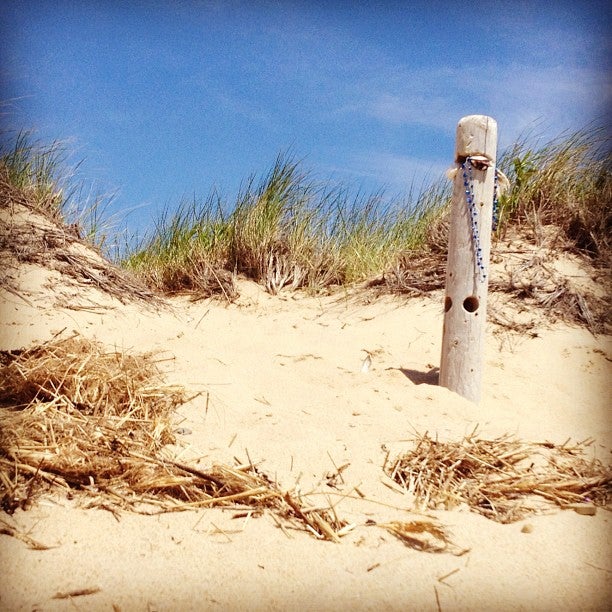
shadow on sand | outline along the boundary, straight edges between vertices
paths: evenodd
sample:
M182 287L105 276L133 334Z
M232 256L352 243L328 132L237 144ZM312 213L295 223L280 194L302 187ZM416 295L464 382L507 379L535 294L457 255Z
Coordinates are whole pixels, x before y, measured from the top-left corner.
M422 371L404 368L396 368L416 385L426 384L429 385L439 385L439 367L434 367L425 372Z

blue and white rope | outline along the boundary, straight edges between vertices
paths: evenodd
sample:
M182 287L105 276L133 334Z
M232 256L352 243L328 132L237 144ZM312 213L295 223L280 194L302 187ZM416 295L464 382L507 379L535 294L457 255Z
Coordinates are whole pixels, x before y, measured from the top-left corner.
M475 272L481 282L485 282L487 278L486 268L484 264L483 255L478 224L478 209L474 199L473 175L472 170L473 166L471 158L469 156L461 165L464 189L470 218L473 245L475 256ZM493 218L492 230L496 231L498 223L498 175L496 169L494 177Z

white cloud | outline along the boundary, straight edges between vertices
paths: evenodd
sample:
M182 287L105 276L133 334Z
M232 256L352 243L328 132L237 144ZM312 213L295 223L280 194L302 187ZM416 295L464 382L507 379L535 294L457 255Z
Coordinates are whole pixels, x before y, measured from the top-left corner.
M405 85L379 90L363 103L362 112L387 123L399 125L416 125L448 130L463 114L480 113L494 116L506 134L517 134L540 121L558 133L565 129L581 128L598 117L603 117L612 104L612 87L608 73L594 67L535 67L526 63L513 65L503 68L491 63L482 65L473 65L451 76L447 68L431 70L407 70L404 79Z
M417 192L434 181L444 176L444 172L452 160L447 163L436 160L426 160L413 156L396 154L385 152L370 152L363 160L381 180L384 179L390 181L394 187L413 187Z
M384 190L390 193L405 193L411 191L416 194L436 180L443 177L445 171L452 161L446 162L442 160L425 160L416 156L402 155L381 151L371 150L364 152L360 152L352 156L346 165L325 168L326 172L332 172L349 178L352 183L355 179L367 182L371 181L376 184L382 185Z

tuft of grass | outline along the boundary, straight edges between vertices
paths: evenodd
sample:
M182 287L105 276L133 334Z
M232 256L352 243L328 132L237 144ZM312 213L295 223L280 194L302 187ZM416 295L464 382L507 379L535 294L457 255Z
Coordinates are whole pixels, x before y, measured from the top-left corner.
M439 180L423 191L415 198L411 192L402 200L386 202L381 194L369 197L361 201L358 199L339 208L338 215L339 225L336 229L335 242L339 251L343 272L343 283L349 284L370 279L382 273L399 258L408 255L416 258L426 249L429 235L428 230L447 207L450 199L450 190L445 180Z
M29 132L21 131L13 138L4 133L0 142L0 165L3 174L3 178L11 187L22 192L27 198L31 205L55 219L63 219L62 210L66 200L63 185L66 179L64 173L66 157L66 149L62 144L56 141L49 145L45 145L35 141Z
M500 199L501 232L510 225L524 226L532 230L536 239L540 238L542 226L556 225L570 245L595 260L608 263L611 249L612 209L612 155L609 137L603 128L588 128L567 135L563 135L537 147L526 138L521 139L501 155L498 165L507 175L513 188Z
M241 192L229 220L229 238L227 264L238 272L265 284L269 291L275 293L287 285L297 288L306 284L316 275L316 261L323 238L320 224L323 218L325 196L317 202L317 187L294 159L279 156L267 176L257 185L252 177Z
M229 241L229 224L225 221L219 197L213 193L206 201L183 200L172 215L166 207L156 224L153 235L145 239L123 258L122 265L136 274L154 289L171 294L182 292L190 292L197 296L206 296L219 293L229 300L236 298L233 276L224 269Z
M49 144L45 144L36 139L32 132L21 131L14 135L8 132L0 132L0 171L5 189L9 189L23 203L59 223L70 227L73 232L89 244L101 250L105 250L108 235L112 230L112 224L106 212L114 196L96 192L77 176L80 163L72 167L68 164L69 150L66 144L56 140Z

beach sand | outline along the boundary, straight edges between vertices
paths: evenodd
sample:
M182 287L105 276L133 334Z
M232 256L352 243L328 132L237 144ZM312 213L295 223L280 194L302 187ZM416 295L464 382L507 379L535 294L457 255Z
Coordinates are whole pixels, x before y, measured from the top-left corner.
M159 351L167 383L184 385L188 396L199 395L178 409L182 460L200 466L251 461L283 488L309 493L310 502L329 505L355 528L338 543L318 540L305 530L281 529L271 513L235 518L236 509L204 509L145 516L132 513L83 508L82 498L50 493L28 509L0 515L5 524L52 548L34 551L17 538L0 534L0 610L609 610L612 592L612 536L610 512L600 507L594 517L557 509L510 524L499 524L465 508L426 511L446 527L463 554L422 552L407 547L379 524L423 518L413 507L413 500L385 475L382 464L409 448L414 437L428 432L442 440L460 440L475 430L485 439L509 433L523 440L559 443L592 439L591 453L609 465L612 442L610 411L611 338L563 323L541 324L523 334L488 325L482 400L478 406L437 385L443 319L441 291L419 298L383 296L359 289L322 296L288 292L272 297L251 281L239 281L240 297L233 305L210 299L194 302L180 296L159 307L121 302L93 288L69 282L58 273L29 263L18 270L19 291L1 290L0 350L28 347L73 331L124 352ZM341 478L329 479L342 465Z

